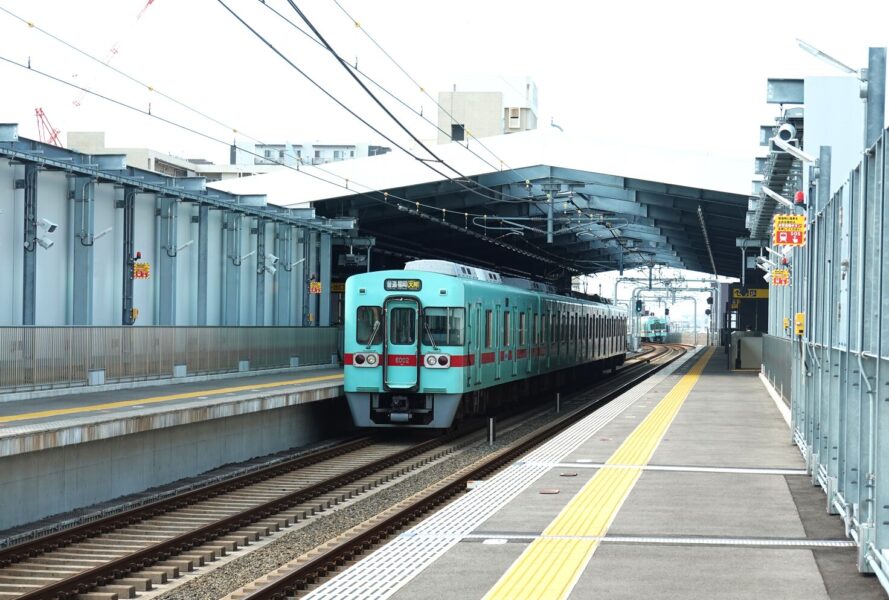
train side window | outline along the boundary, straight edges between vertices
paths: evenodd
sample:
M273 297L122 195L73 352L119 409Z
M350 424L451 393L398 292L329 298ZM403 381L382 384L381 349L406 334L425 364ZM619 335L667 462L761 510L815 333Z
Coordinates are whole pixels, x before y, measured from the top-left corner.
M510 310L504 311L502 343L503 347L509 347L511 340L511 314Z
M539 324L538 314L534 312L532 322L532 344L536 346L539 342L539 332L538 328Z
M485 348L492 348L493 335L492 337L493 329L493 311L489 310L486 310L485 315Z
M464 345L463 337L465 313L464 308L429 307L424 310L424 329L421 335L421 340L430 345Z
M383 340L382 313L382 308L378 306L361 306L357 308L356 323L356 343L364 345L368 345L381 344ZM370 340L372 333L374 337L372 341Z
M411 345L415 343L416 329L416 324L415 320L416 312L413 308L395 308L390 311L390 339L391 343L399 345Z
M519 346L525 346L527 342L527 338L526 327L527 326L526 313L523 312L519 313L518 332L518 342Z

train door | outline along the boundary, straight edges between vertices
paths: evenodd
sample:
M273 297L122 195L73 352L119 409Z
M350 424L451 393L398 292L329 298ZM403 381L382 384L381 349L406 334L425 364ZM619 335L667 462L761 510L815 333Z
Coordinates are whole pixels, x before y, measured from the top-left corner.
M385 307L387 326L387 332L384 362L384 383L388 389L407 390L417 389L419 381L419 346L418 325L419 301L411 298L398 298L387 301Z
M481 303L476 303L474 312L476 325L474 333L474 339L470 341L475 345L472 348L472 356L470 360L471 365L471 369L475 384L480 384L482 379L481 376L481 352L484 326L482 319L483 312Z
M512 369L512 375L517 376L518 360L518 337L513 329L518 329L519 323L518 311L516 307L513 307L509 336L509 346L508 355L511 359Z
M500 337L502 318L500 305L495 305L495 316L493 332L494 355L495 367L495 379L501 379L501 367L503 347L502 346Z

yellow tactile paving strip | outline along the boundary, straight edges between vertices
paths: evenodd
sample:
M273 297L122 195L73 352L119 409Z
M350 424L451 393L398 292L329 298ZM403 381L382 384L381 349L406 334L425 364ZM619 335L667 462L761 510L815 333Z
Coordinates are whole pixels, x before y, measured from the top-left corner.
M539 539L533 541L487 594L485 600L560 599L567 598L580 575L598 546L597 538L603 537L656 449L715 350L711 347L704 354L626 439L620 447L550 524ZM624 468L608 468L608 465L620 465Z
M335 375L316 376L268 383L208 389L192 392L166 395L107 403L50 410L6 416L0 416L0 423L5 423L38 419L42 418L91 412L101 410L121 408L203 397L216 396L223 394L265 389L327 381L342 380L344 376L340 373Z

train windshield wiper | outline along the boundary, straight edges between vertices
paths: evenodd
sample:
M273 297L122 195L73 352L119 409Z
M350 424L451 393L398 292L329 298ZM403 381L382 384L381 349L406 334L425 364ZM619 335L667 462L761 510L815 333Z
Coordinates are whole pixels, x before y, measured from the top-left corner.
M365 350L369 350L371 347L380 326L380 320L375 320L374 327L370 336L369 335L368 343Z
M440 351L434 339L428 326L428 324L424 318L423 322L424 328L429 338L434 351L436 352Z

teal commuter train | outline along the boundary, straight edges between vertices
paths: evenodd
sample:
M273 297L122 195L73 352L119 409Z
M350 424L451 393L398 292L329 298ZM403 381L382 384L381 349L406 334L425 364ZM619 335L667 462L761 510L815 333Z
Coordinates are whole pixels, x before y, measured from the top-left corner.
M666 317L661 317L649 316L642 321L641 328L641 341L656 342L662 343L666 341L669 331L669 327Z
M353 420L358 427L401 427L446 428L462 417L480 414L575 378L613 368L625 362L627 313L609 304L555 294L550 286L522 279L502 277L494 272L441 260L420 260L407 263L404 269L364 273L348 278L345 288L344 386Z

